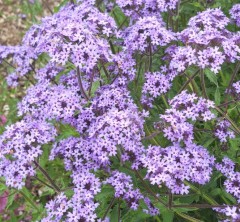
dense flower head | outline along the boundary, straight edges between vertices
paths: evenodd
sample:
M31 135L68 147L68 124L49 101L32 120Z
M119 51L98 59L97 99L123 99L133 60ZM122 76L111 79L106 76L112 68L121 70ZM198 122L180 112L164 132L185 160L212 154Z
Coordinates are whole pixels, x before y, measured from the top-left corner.
M120 110L124 110L127 108L131 108L135 109L137 108L132 99L131 98L130 93L125 86L118 86L114 84L112 85L107 85L100 88L95 92L95 96L92 101L92 106L95 111L99 113L100 112L102 113L107 111L115 107L119 109Z
M108 42L104 37L109 37L115 33L116 25L113 19L107 13L102 13L86 1L79 5L74 5L70 4L64 7L57 13L43 19L41 24L32 26L30 30L26 33L21 46L9 47L0 46L0 61L10 56L13 56L13 63L16 67L15 75L20 77L31 71L34 60L36 60L40 54L47 53L51 58L52 63L65 65L66 63L71 62L76 66L79 67L82 72L87 73L91 72L96 67L98 60L104 60L111 61L113 56ZM15 86L17 83L11 85Z
M232 172L234 173L229 173L227 179L224 183L224 184L226 191L236 197L236 198L239 204L240 202L240 173L238 172Z
M237 26L240 26L240 4L236 4L231 8L230 12L231 18L236 22Z
M174 33L166 29L163 21L160 19L154 16L155 17L148 17L140 18L135 24L128 28L124 30L122 35L124 38L125 42L125 47L129 52L138 50L142 52L146 51L146 49L151 47L152 48L147 51L151 50L154 52L157 48L157 46L165 46L169 43L175 39L174 34Z
M188 91L183 91L183 92L174 97L169 103L172 107L166 110L165 114L160 115L161 119L166 122L167 126L163 131L165 137L167 137L170 141L174 142L178 142L182 141L187 144L192 143L193 139L193 124L189 123L188 120L196 121L198 117L199 118L204 121L210 120L214 118L214 114L209 110L214 107L214 103L211 101L203 98L199 98L194 94L190 94L186 92Z
M192 65L193 64L203 69L210 68L214 73L218 73L221 68L221 65L226 61L230 62L234 62L239 59L239 54L240 50L239 45L239 34L228 31L225 27L229 24L229 20L223 13L220 9L216 8L217 9L208 9L191 18L186 29L177 34L179 40L183 42L188 48L193 48L189 51L195 51L192 58L194 58ZM185 65L179 70L183 71L187 66Z
M179 1L180 0L126 0L118 0L116 1L118 5L123 11L123 12L133 20L135 20L142 16L159 16L159 13L164 12L165 12L176 9L178 5Z
M179 38L185 43L192 45L197 45L199 46L216 44L226 39L230 36L230 32L226 30L226 26L228 25L229 21L229 20L223 13L220 9L216 8L217 9L208 9L202 12L199 12L196 16L192 17L188 23L188 28L184 29L183 31L179 33Z
M111 175L104 183L109 184L114 187L115 193L115 197L117 198L121 198L126 201L129 207L134 210L137 210L139 206L139 202L142 198L146 204L148 209L143 209L144 212L147 212L152 215L156 215L159 211L152 205L149 199L143 196L139 189L135 189L133 185L133 182L130 176L129 176L124 173L117 171L113 171Z
M163 73L157 72L151 73L149 72L145 74L145 79L146 79L142 90L143 94L147 94L151 97L155 98L165 93L170 89L171 85L170 81L169 80L166 75L161 74Z
M194 66L197 62L196 50L189 46L181 47L179 47L172 45L170 49L169 47L166 51L168 54L169 55L165 57L165 59L170 60L169 68L173 70L176 70L178 74L179 73L185 71L187 67L188 67L194 64Z
M223 175L227 176L229 173L233 173L233 171L234 173L235 163L227 157L224 157L221 162L222 163L216 163L215 165L216 169L220 171Z
M147 150L146 155L142 157L143 166L147 168L147 173L146 177L153 185L156 184L160 187L164 185L170 189L172 193L177 194L184 194L189 192L189 187L184 184L184 180L195 182L200 184L204 184L208 182L210 178L212 171L212 167L214 163L214 157L209 155L208 151L202 147L194 144L185 146L187 148L183 148L178 144L169 147L163 148L156 146L150 146Z
M50 82L56 83L56 77L63 69L63 67L57 65L57 64L49 62L45 67L44 67L40 69L35 71L35 77L38 81L39 82L43 82L43 84L45 84L47 80L47 82L52 83Z
M0 63L3 63L4 60L7 64L10 64L8 60L10 56L11 58L12 56L12 65L11 63L12 68L15 68L14 72L11 73L7 78L7 82L9 86L14 87L18 86L20 77L21 77L25 76L28 72L33 71L33 65L32 67L33 61L38 58L37 57L33 49L27 46L21 45L23 46L0 46Z
M218 47L211 48L213 47L211 47L198 52L198 65L203 69L207 67L209 67L211 71L215 72L213 73L218 73L221 68L221 66L223 63L225 59L225 57L221 51L220 52Z
M46 222L52 221L81 222L110 221L107 216L113 212L115 200L119 202L119 215L124 212L124 205L133 210L140 210L153 216L159 214L159 202L153 202L153 198L165 201L165 197L160 197L161 188L169 190L172 194L188 194L190 188L187 183L207 184L210 180L213 170L220 171L225 178L224 183L225 190L240 202L240 173L235 171L236 167L233 161L226 157L220 162L216 162L214 157L204 147L197 145L202 134L201 130L208 129L216 124L215 129L210 132L223 143L235 137L227 120L218 121L212 111L217 106L206 97L213 98L212 89L207 90L205 99L185 90L177 94L175 92L187 87L190 82L202 84L196 92L204 88L203 79L193 79L198 73L203 74L208 69L217 74L226 62L234 63L240 59L240 32L229 31L226 26L231 22L219 8L205 10L190 19L186 28L176 34L174 30L185 2L177 0L106 0L102 1L88 0L76 0L65 4L57 13L45 18L38 24L32 26L19 46L0 46L0 62L10 65L14 70L7 78L8 85L15 87L25 78L32 84L24 93L23 98L18 104L18 117L23 119L12 125L6 127L6 131L0 136L0 177L4 178L7 186L20 189L25 185L25 180L35 175L36 166L41 170L38 161L46 145L54 144L49 149L49 161L61 161L66 171L66 179L54 198L46 204L46 217L41 221ZM97 203L97 196L105 187L111 187L112 200L103 219L98 219L98 208L102 203ZM231 79L227 93L231 93L236 102L240 97L240 81L231 84L235 79ZM239 220L239 208L227 207L217 211L232 217L233 222ZM236 4L230 11L233 20L240 26L240 4ZM187 75L195 72L181 87L182 77L180 82L175 81L176 76ZM124 16L119 20L115 13L119 8L128 16L120 22ZM49 189L54 183L44 170L42 172L50 182ZM229 78L221 75L223 82L220 92ZM143 186L150 184L154 189L144 190ZM232 114L226 111L225 117L231 118ZM165 104L152 105L163 100ZM171 204L175 205L178 200L173 199ZM238 64L235 69L237 75L239 70ZM167 102L164 98L172 98ZM167 26L164 20L167 16ZM71 192L64 192L71 188ZM210 143L209 148L213 150Z
M225 28L228 25L229 21L229 20L219 8L214 8L216 9L208 9L202 12L200 12L195 16L191 18L188 24L188 25L192 27L201 28L202 30L207 29L211 29L215 28L221 30Z
M65 194L61 193L53 200L50 200L46 205L47 212L48 216L40 221L43 221L41 222L54 221L60 221L65 213L66 213L69 207L69 203L68 199Z
M56 130L49 124L45 122L34 120L30 117L26 117L25 119L7 127L6 131L0 137L0 145L1 149L0 156L0 164L1 168L0 175L4 177L8 186L14 187L20 189L24 184L23 180L29 175L33 176L35 173L32 163L36 158L42 154L41 146L50 142L52 142L56 135Z
M94 149L93 144L91 141L85 140L81 138L69 137L69 138L62 140L61 141L54 144L52 149L51 151L50 160L52 160L57 157L63 158L65 166L65 169L69 171L73 170L80 171L96 169L96 167L100 167L101 165L97 162L97 158L92 155L93 149Z
M81 111L82 107L83 100L77 91L67 87L61 84L57 85L52 85L47 81L41 82L27 89L27 93L25 97L18 105L19 113L17 114L22 115L27 113L31 113L35 118L40 119L57 119L55 120L67 119L72 116L77 112Z
M238 94L240 94L240 81L236 81L238 82L233 83L233 91Z
M238 203L240 203L240 173L234 171L235 165L235 163L229 159L230 158L224 157L221 163L216 163L215 166L217 170L218 170L227 178L224 183L225 188L227 192L231 194L237 198Z
M228 219L224 220L226 222L238 222L240 218L240 208L239 208L235 206L231 207L232 206L227 206L224 208L212 208L219 213L226 215Z
M215 128L215 132L214 134L220 141L221 142L227 142L228 137L230 139L235 138L235 136L234 132L229 130L229 128L231 125L227 120L223 120L223 121L218 122Z
M132 167L137 167L139 161L139 157L144 149L141 143L141 139L144 134L143 129L143 119L136 110L131 109L127 109L122 111L113 108L103 115L96 118L95 122L90 125L88 130L89 136L93 141L94 139L97 146L92 153L99 156L99 161L103 163L109 160L109 156L116 155L118 149L123 149L123 161L130 160L133 165ZM118 145L120 147L117 149Z

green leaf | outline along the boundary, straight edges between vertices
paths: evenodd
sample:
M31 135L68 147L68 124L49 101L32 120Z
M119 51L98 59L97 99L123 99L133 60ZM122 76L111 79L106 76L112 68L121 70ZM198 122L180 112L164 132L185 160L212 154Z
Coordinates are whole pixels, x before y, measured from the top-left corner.
M201 195L195 194L191 195L187 195L179 198L180 203L184 203L189 204L193 203L194 201L198 201L200 196Z
M214 98L216 106L217 105L221 104L220 103L221 98L219 97L221 97L219 89L219 87L217 87L215 93Z
M221 194L222 190L220 188L216 188L210 192L211 196L216 196Z
M54 7L54 11L55 13L59 11L61 7L68 3L70 1L68 0L64 0L56 7Z
M114 206L110 214L110 221L113 222L118 222L118 204Z
M179 216L187 220L187 221L194 222L204 222L201 220L199 220L190 216L183 213L177 212L176 212Z
M174 212L165 208L162 212L161 210L162 219L163 217L163 222L172 222L174 217Z
M60 135L59 139L65 139L71 136L76 137L80 136L79 135L79 134L74 127L71 126L67 124L60 124L59 131L60 131Z
M39 212L39 210L36 203L35 203L32 195L29 190L25 187L23 187L21 191L18 192L25 198L25 199L28 204L34 209Z
M207 138L204 144L202 145L205 147L209 147L209 145L213 143L215 140L215 138Z
M14 201L15 194L12 194L17 191L13 191L9 194L7 202L6 209L8 209L13 205Z
M233 203L236 203L236 201L234 197L231 196L233 195L231 195L224 190L222 190L222 195Z
M217 86L218 86L217 75L212 72L211 70L207 69L205 69L204 72L209 80L211 80L209 81L213 83Z

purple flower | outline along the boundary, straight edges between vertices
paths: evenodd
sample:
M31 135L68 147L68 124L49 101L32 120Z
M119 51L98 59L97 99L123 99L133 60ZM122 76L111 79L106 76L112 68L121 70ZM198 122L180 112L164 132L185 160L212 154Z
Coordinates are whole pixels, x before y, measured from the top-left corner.
M240 17L239 19L240 15L240 4L236 4L231 8L230 12L231 18L236 22L237 26L240 26Z
M0 136L0 145L1 149L0 156L0 176L5 178L7 186L14 187L20 190L24 185L24 180L28 175L32 176L36 173L31 163L33 161L42 154L41 145L46 144L50 142L55 138L56 134L56 130L49 124L45 122L41 121L34 120L30 117L26 117L21 121L20 121L15 124L6 127L6 131Z
M197 118L201 118L204 122L212 119L216 116L209 110L214 107L214 103L212 101L201 98L197 98L195 94L188 94L186 90L174 97L170 102L169 102L172 108L167 109L164 114L160 115L160 117L167 125L165 129L163 129L164 135L166 137L173 142L178 142L182 141L186 144L192 143L193 139L193 124L189 123L188 120L196 121Z
M234 132L229 130L230 125L231 125L227 120L223 120L223 121L218 122L215 129L215 133L214 133L217 138L219 138L219 139L221 143L226 142L227 142L228 137L230 139L235 138L235 136Z
M149 146L146 154L142 158L143 166L147 168L147 172L146 179L150 180L151 184L156 184L160 187L163 185L165 185L170 189L172 193L177 194L185 194L189 192L189 187L184 184L184 180L195 182L200 184L204 184L208 182L212 173L212 167L214 163L214 157L209 155L208 151L202 147L195 145L196 144L187 145L186 148L181 148L179 144L174 145L169 147L163 148L156 146Z

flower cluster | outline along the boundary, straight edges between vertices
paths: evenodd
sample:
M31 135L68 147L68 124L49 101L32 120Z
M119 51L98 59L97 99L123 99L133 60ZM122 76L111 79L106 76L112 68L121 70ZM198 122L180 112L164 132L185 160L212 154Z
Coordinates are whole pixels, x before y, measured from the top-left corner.
M237 26L240 26L240 4L235 4L230 11L231 18L236 22Z
M23 76L32 83L17 106L20 121L8 127L0 137L0 177L4 177L7 186L22 189L26 178L35 175L35 166L41 169L37 161L46 145L52 143L49 161L61 160L69 176L68 185L72 191L70 195L61 190L55 198L46 204L47 215L42 221L65 221L69 222L84 221L100 221L97 214L99 204L96 197L102 190L102 186L111 186L114 190L114 197L133 210L140 210L151 215L159 214L158 204L153 203L153 199L162 199L157 189L166 188L173 194L188 194L190 187L186 184L193 183L203 185L209 182L214 168L219 171L227 178L224 182L225 189L240 202L240 173L235 171L235 165L229 158L224 158L221 163L216 163L215 159L205 147L199 145L197 138L205 126L214 124L216 117L211 110L217 107L211 99L202 98L198 92L192 93L182 89L187 88L188 82L182 87L180 82L181 92L177 94L178 88L171 87L177 85L175 79L188 69L195 72L188 81L200 82L203 88L205 68L217 74L226 62L233 63L240 60L240 32L233 32L226 29L231 20L218 8L205 10L190 19L186 28L176 34L174 26L170 27L175 13L181 13L180 0L118 0L114 1L104 0L96 4L95 0L78 0L63 6L57 13L43 19L41 23L32 26L25 36L20 46L0 46L0 61L15 67L15 71L6 78L9 86L17 86ZM218 121L213 134L223 143L236 136L230 129L230 123L226 120ZM235 79L231 78L229 87L235 102L239 100L240 81L231 84ZM237 221L239 217L239 209L227 207L220 211ZM233 20L240 26L238 3L230 11ZM120 10L128 16L120 23L115 14L115 9ZM160 133L163 141L153 140L157 146L153 146L151 139ZM142 189L149 184L155 188L149 193ZM161 95L166 105L154 104ZM169 13L168 24L164 20L164 11ZM234 77L238 73L240 65L236 65ZM194 79L199 73L202 79ZM157 132L151 132L152 128L157 128ZM217 108L220 114L222 108Z
M189 187L184 184L184 180L186 180L201 184L205 184L209 181L212 171L212 167L214 164L214 157L209 155L208 151L202 147L194 144L186 146L186 148L181 148L180 144L178 144L166 148L162 148L157 146L150 146L147 151L146 155L142 159L143 164L147 169L147 173L146 178L150 180L151 184L156 184L160 187L164 185L170 189L172 193L177 194L185 194L189 192Z
M207 121L212 119L216 116L209 110L214 107L214 103L211 101L203 98L199 98L194 94L188 94L185 90L179 94L170 101L171 108L166 110L165 114L160 115L160 118L168 125L163 131L166 138L173 142L178 142L182 141L186 144L189 144L193 142L193 124L188 122L190 120L194 121L198 119L202 121Z
M214 133L217 138L219 138L220 142L227 142L228 137L230 139L235 138L235 136L234 132L230 131L229 128L231 124L226 120L224 120L219 122L218 122L215 128L215 133Z
M122 35L125 41L125 47L128 51L129 52L138 50L142 52L146 51L148 49L149 54L150 53L156 51L158 45L159 46L165 46L169 43L175 39L174 33L168 30L163 26L165 26L164 22L160 19L156 17L143 17L145 18L140 18L135 24L128 28L124 30Z
M155 98L165 93L169 90L171 86L171 82L169 80L167 76L159 72L149 73L149 72L145 74L145 79L146 79L142 90L143 94L149 94L149 96Z
M113 175L106 180L106 183L109 184L114 187L115 193L115 197L118 198L123 198L128 204L131 209L136 210L138 210L137 209L139 205L139 200L143 198L143 196L138 189L133 189L133 185L132 182L131 177L126 175L123 173L116 171L115 171L111 174Z
M144 213L145 211L151 215L155 215L159 214L159 213L158 209L153 206L150 202L149 198L145 198L139 189L134 189L133 186L133 182L130 176L128 176L125 174L121 172L115 171L113 171L111 176L104 183L109 184L114 187L115 193L115 197L117 198L121 198L125 200L130 208L134 210L137 210L139 206L139 202L142 198L146 204L148 208L149 209L144 209Z
M138 19L140 16L141 15L147 16L151 15L150 16L154 15L155 16L159 16L159 12L167 12L167 11L176 9L180 1L178 0L128 0L126 1L122 0L118 0L116 1L119 6L128 17L129 15L131 19L134 20Z
M228 222L238 222L240 218L240 209L234 206L233 207L227 206L226 207L221 209L217 208L214 208L214 210L227 216L228 217L230 218L228 219L223 221Z
M189 66L194 65L202 69L208 68L215 73L218 73L221 68L222 64L226 61L234 62L239 59L240 48L239 47L239 33L233 33L227 30L226 27L229 23L230 20L226 17L220 9L208 9L208 10L198 13L198 15L191 18L188 24L188 27L179 33L177 33L177 39L183 43L183 46L170 46L170 48L166 50L167 54L164 59L169 62L169 70L175 70L180 73L186 70Z
M0 137L0 176L5 178L7 186L14 187L20 189L25 185L24 180L28 175L32 177L35 173L33 161L42 154L41 146L48 143L53 141L56 135L56 131L51 125L44 122L35 120L30 117L26 117L24 120L20 121L13 125L7 127L6 131Z
M237 198L238 203L240 203L240 174L239 172L235 172L234 169L235 165L229 158L225 157L222 161L222 163L218 163L215 165L216 169L220 171L223 175L227 177L227 178L224 183L225 188L226 186L226 191L230 193Z
M77 111L79 112L82 108L81 104L81 100L77 92L71 88L70 89L63 85L51 85L46 81L44 82L40 82L32 87L28 88L27 93L25 97L18 105L19 112L18 113L20 116L29 113L36 119L49 119L47 120L54 119L58 120L67 119L73 116Z

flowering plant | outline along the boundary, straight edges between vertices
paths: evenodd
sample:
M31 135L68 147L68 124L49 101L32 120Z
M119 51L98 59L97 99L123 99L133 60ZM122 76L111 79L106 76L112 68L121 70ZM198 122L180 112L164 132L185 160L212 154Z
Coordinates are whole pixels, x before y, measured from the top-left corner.
M24 80L29 87L17 107L18 122L8 125L0 137L0 172L2 191L6 193L7 187L22 196L27 203L25 210L31 221L53 222L64 221L68 222L113 221L240 221L240 196L239 149L240 141L239 112L238 108L240 99L240 37L239 26L240 4L228 4L224 10L229 10L229 18L217 5L222 1L136 0L73 0L68 2L64 1L59 11L45 18L38 24L33 25L25 35L20 46L0 46L0 60L2 64L11 66L12 73L7 76L7 82L10 87L18 87ZM34 187L38 190L36 195L31 191ZM19 215L18 220L23 221Z

